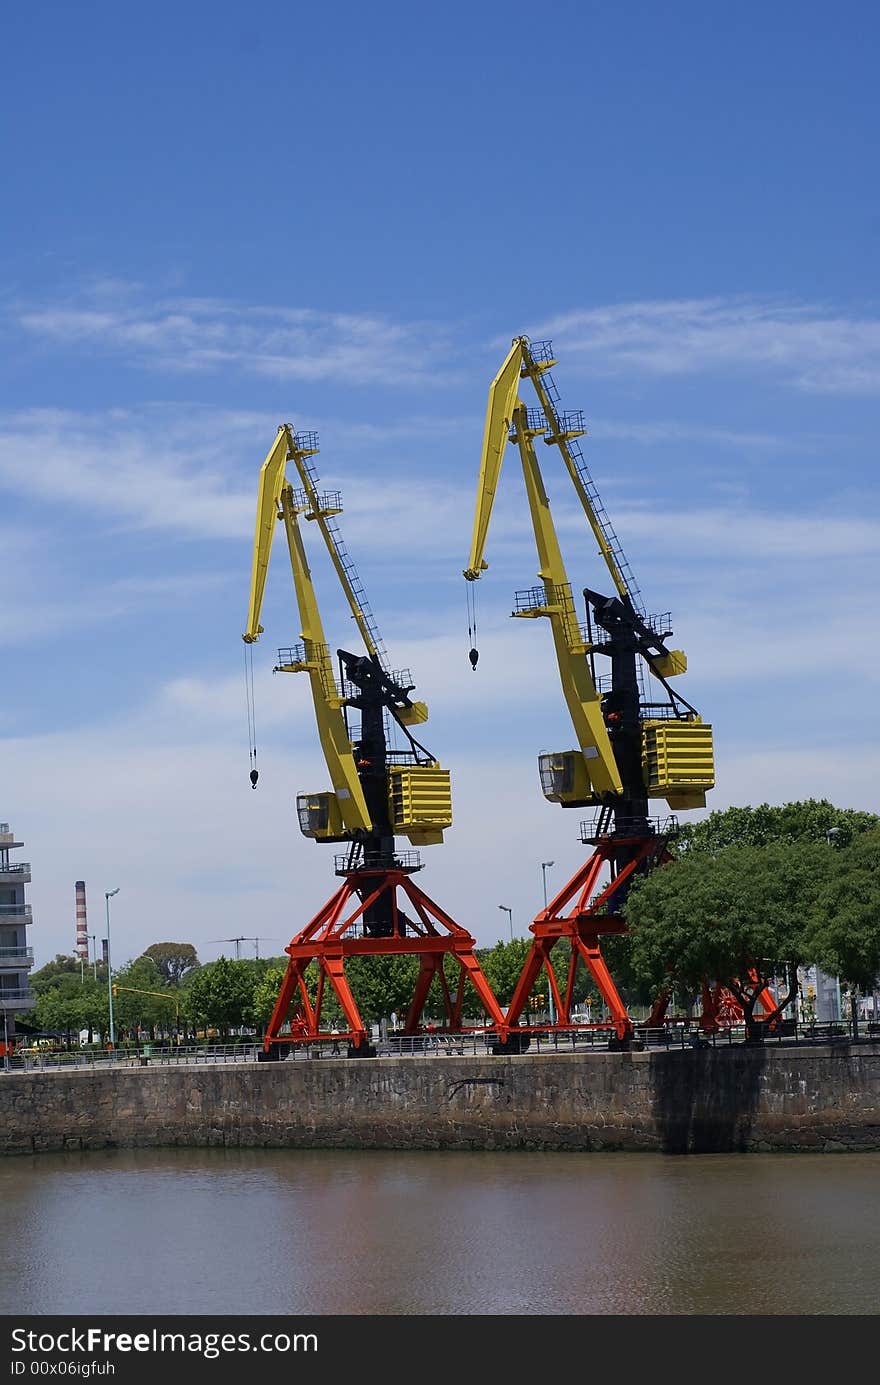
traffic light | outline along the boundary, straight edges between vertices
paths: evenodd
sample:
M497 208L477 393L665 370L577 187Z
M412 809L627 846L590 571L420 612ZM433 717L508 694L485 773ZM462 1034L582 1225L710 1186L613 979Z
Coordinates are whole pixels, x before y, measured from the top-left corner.
M114 1000L118 995L118 987L116 984L112 984L112 993Z

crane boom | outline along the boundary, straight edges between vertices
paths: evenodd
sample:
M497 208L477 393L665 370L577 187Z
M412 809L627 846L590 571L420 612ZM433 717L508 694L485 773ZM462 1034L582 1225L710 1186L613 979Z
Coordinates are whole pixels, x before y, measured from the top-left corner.
M284 523L301 623L302 655L279 666L284 671L304 671L308 673L321 746L346 829L370 832L371 821L353 757L352 748L336 688L333 669L297 519L295 496L285 477L286 462L296 446L289 425L282 425L260 471L248 619L244 642L253 644L262 632L260 615L275 525L280 518Z
M490 386L487 409L472 542L468 566L463 572L468 581L476 580L488 566L483 555L505 448L509 437L523 360L522 339L517 338L514 342L500 370Z
M260 471L249 605L246 631L242 637L246 643L255 643L263 629L259 622L275 526L280 510L280 496L285 483L285 467L291 441L290 430L286 425L282 425Z
M486 416L471 551L464 578L474 582L487 567L484 550L505 448L512 431L519 447L539 561L539 574L544 586L526 595L514 614L524 618L544 616L550 620L559 675L564 697L574 726L590 785L595 793L621 793L622 785L601 710L600 699L585 656L587 651L576 615L571 591L533 443L534 435L546 433L546 423L535 431L529 427L528 410L517 395L526 356L526 338L516 338L490 388Z
M557 446L618 594L637 612L643 613L640 596L629 565L575 440L585 432L578 419L562 413L557 409L558 393L549 370L556 362L546 342L534 347L527 336L516 338L490 388L487 410L471 551L464 577L475 581L487 567L484 557L485 544L500 473L504 448L509 437L517 394L519 378L530 378L539 400L543 416L543 426L534 433L543 434L545 443Z
M537 589L525 594L525 602L518 594L516 615L525 618L545 616L550 620L561 686L594 792L621 794L622 783L602 713L600 699L585 656L588 651L575 610L572 595L532 440L534 435L529 428L526 407L520 404L514 409L513 426L521 457L526 488L539 559L539 576L543 583L543 597Z
M706 790L715 784L711 727L703 724L695 709L670 688L668 679L686 671L687 656L666 646L665 617L646 617L636 582L576 442L585 432L581 415L560 412L558 391L549 372L556 362L549 342L533 343L525 335L515 339L489 390L471 548L465 578L474 583L488 567L484 553L506 442L518 442L543 587L517 593L514 617L549 617L560 682L577 738L578 749L538 757L544 796L565 806L598 805L612 808L618 830L647 830L648 798L664 797L673 809L704 806ZM616 590L614 598L584 588L588 609L588 634L581 630L534 447L536 437L558 448ZM649 700L642 690L640 658L668 695L668 704ZM517 393L519 378L531 379L541 408L528 409ZM597 681L594 664L597 653L611 659L610 679ZM472 648L469 657L474 668L479 654Z
M427 704L409 698L413 687L407 671L391 672L372 611L334 520L342 510L339 492L318 493L316 469L309 460L318 450L316 433L295 433L287 424L282 425L260 471L247 629L242 639L251 646L261 634L260 614L276 520L284 523L301 626L301 641L296 647L280 650L276 672L307 672L321 745L333 791L299 794L296 802L301 832L316 841L351 843L348 868L357 859L372 867L390 867L395 860L395 834L406 834L413 844L428 845L442 841L443 830L451 824L450 776L408 729L428 719ZM366 648L366 656L338 648L342 686L337 685L335 667L326 639L303 540L301 516L317 523ZM366 911L364 925L378 937L393 927L385 902ZM409 748L388 748L388 729L392 723L402 730ZM293 460L303 488L295 490L285 477L286 463ZM350 724L350 709L356 709L360 720ZM257 775L253 768L250 780L255 787Z
M294 507L292 489L286 486L281 495L282 514L287 534L294 582L302 625L303 657L278 666L283 671L308 672L320 742L345 827L350 831L371 831L372 823L355 763L352 747L342 710L343 702L336 689L333 667L320 616L311 576Z
M305 445L301 445L300 437L288 430L290 439L289 456L293 460L303 486L303 495L296 498L306 519L317 523L347 601L368 653L378 661L387 671L388 661L374 617L334 518L342 510L338 492L321 495L317 490L317 473L308 459L318 449L310 445L314 437L313 433L304 435Z
M543 360L533 353L529 339L520 339L522 347L522 373L530 378L538 396L548 427L544 440L547 445L556 445L561 453L567 470L619 596L629 603L636 612L642 610L639 594L627 562L575 441L585 430L579 426L571 427L569 419L557 410L550 368L556 363L548 349Z

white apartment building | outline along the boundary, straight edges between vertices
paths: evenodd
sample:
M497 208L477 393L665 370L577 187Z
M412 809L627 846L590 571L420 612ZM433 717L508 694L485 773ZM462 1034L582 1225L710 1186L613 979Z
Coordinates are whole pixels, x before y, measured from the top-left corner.
M32 922L31 905L26 902L26 886L31 881L31 869L29 863L10 861L10 852L25 845L15 840L8 823L0 823L0 1024L0 1045L10 1044L15 1032L15 1013L33 1009L34 997L28 985L28 974L33 965L33 950L28 944L27 928Z

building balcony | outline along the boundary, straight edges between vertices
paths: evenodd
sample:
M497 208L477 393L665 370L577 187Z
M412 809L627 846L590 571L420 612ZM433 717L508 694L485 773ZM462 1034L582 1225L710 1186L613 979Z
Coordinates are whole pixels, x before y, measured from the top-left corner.
M0 884L25 884L31 882L31 864L27 863L4 864L0 861Z
M33 966L33 948L25 946L10 946L8 947L0 947L0 969L12 969L16 970L29 969Z
M27 925L32 924L32 907L29 903L20 905L0 905L0 923L23 923Z
M0 989L0 1011L24 1011L33 1009L35 1002L35 995L28 988L16 988L7 990Z

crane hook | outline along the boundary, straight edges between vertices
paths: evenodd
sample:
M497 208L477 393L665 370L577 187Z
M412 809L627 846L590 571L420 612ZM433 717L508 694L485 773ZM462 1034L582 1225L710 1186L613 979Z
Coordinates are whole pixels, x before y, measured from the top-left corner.
M475 648L471 648L468 655L472 670L476 670L477 663L479 658L479 651Z
M250 770L250 778L251 786L254 790L256 788L257 782L259 775L259 771L255 768Z

